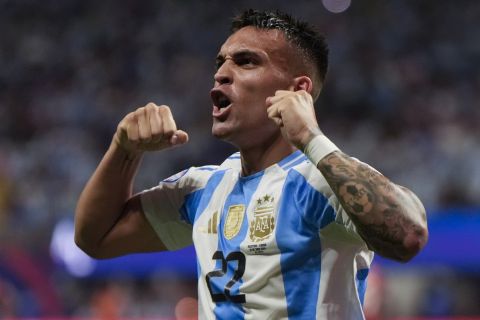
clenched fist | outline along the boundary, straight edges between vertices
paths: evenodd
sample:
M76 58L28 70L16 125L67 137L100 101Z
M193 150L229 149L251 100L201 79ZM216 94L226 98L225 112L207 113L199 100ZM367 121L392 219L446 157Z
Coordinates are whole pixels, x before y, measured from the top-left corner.
M147 151L158 151L169 147L186 143L188 140L188 134L182 130L178 130L169 107L164 105L158 106L153 103L148 103L145 107L141 107L125 116L118 125L117 130L114 136L114 142L128 153L132 155Z
M312 98L310 94L303 90L295 91L277 90L275 95L267 98L266 103L268 108L267 111L269 118L273 120L277 125L281 127L282 133L288 141L302 151L307 143L317 135L322 134L319 128L316 118Z

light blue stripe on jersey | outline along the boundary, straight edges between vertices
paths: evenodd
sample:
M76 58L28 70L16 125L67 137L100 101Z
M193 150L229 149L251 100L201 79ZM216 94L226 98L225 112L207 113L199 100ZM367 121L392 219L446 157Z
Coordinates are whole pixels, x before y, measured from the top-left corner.
M187 195L185 197L184 203L180 210L182 216L188 223L193 224L199 217L201 213L203 213L209 202L211 198L213 193L216 189L220 182L221 182L226 170L222 170L214 173L212 175L208 180L204 188ZM200 265L197 257L197 278L202 274Z
M301 152L298 149L297 151L293 153L281 162L279 163L280 167L282 167L286 171L294 166L299 164L302 162L307 160L306 156Z
M183 205L180 209L181 216L183 220L192 225L195 220L195 212L194 208L197 208L203 195L204 189L201 189L196 191L185 196L184 204Z
M319 221L320 229L322 229L329 224L335 220L335 211L333 207L328 203L325 206L323 211L322 214L317 217L318 219L319 217Z
M301 151L297 150L283 159L277 163L277 165L283 168L287 165L291 163L292 161L293 160L304 154Z
M285 166L284 169L285 171L286 169L286 171L295 166L305 161L307 161L307 158L305 156L301 156L290 164Z
M205 166L197 168L197 170L204 171L213 171L217 169L219 167L217 166Z
M282 253L280 261L283 278L289 319L316 319L316 308L319 291L319 286L321 267L321 246L319 234L319 227L331 220L329 207L327 198L310 186L303 176L294 170L290 170L286 179L282 195L290 195L282 198L277 224L276 237L278 247ZM310 204L316 204L312 207L305 207Z
M204 211L208 204L212 196L218 185L221 181L225 173L225 170L221 170L216 172L212 174L204 188L196 191L185 196L184 203L180 210L182 216L188 223L193 224L198 218L200 213Z
M367 287L367 277L369 273L369 269L367 268L363 268L365 269L360 269L357 271L356 278L357 289L360 301L363 307L365 294Z
M225 220L230 206L241 204L245 205L245 209L247 209L252 197L258 186L264 173L263 171L244 178L240 177L227 199L224 206L222 215L220 219L218 232L224 232ZM222 251L225 259L231 252L240 251L240 244L245 238L248 231L248 220L245 211L243 221L240 230L236 236L229 240L222 236L219 236L218 250ZM244 311L242 305L228 300L224 302L218 302L214 311L217 319L227 319L231 320L240 319L244 320ZM221 293L230 279L232 279L234 272L238 267L238 261L227 261L227 273L222 277L211 280L213 289L215 293ZM240 286L242 282L240 279L231 289L229 293L233 296L238 295ZM216 266L217 269L221 269L221 261L217 259Z

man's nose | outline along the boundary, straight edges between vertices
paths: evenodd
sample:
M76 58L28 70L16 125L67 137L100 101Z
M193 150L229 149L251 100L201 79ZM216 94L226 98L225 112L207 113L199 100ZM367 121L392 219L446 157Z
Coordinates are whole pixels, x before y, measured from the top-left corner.
M232 76L228 66L227 67L228 61L225 61L218 69L215 74L214 77L215 82L219 84L219 85L224 84L231 84L232 82Z

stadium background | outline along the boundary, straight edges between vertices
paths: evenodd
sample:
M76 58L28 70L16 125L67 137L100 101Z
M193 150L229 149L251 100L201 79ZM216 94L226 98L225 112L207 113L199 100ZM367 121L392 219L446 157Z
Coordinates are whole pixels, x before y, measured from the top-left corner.
M133 256L100 262L91 260L74 247L72 237L72 217L79 193L107 147L118 122L128 112L151 101L171 106L178 125L190 133L191 143L168 153L147 155L136 183L137 190L156 184L161 179L188 166L218 163L233 150L227 145L210 137L210 98L214 59L219 47L228 34L229 17L246 7L282 9L311 22L326 35L330 46L330 67L324 92L316 106L321 129L345 151L371 164L398 183L411 187L422 199L428 211L431 239L425 251L410 263L403 265L377 258L371 272L366 302L369 319L434 319L480 315L480 148L480 3L472 0L400 1L297 0L293 1L186 1L0 0L0 318L73 317L112 318L183 318L194 312L196 279L192 248L176 253Z

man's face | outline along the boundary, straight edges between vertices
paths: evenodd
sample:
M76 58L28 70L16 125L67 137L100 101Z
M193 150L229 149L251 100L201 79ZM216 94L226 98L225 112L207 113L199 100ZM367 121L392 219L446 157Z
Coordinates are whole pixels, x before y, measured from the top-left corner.
M217 58L217 71L214 77L214 87L211 92L213 107L212 115L213 119L212 134L219 138L230 142L241 149L248 148L267 143L280 134L279 128L267 116L266 98L274 95L276 90L293 90L293 77L288 69L294 54L283 33L277 30L264 30L251 27L246 27L239 30L229 37L221 48Z

